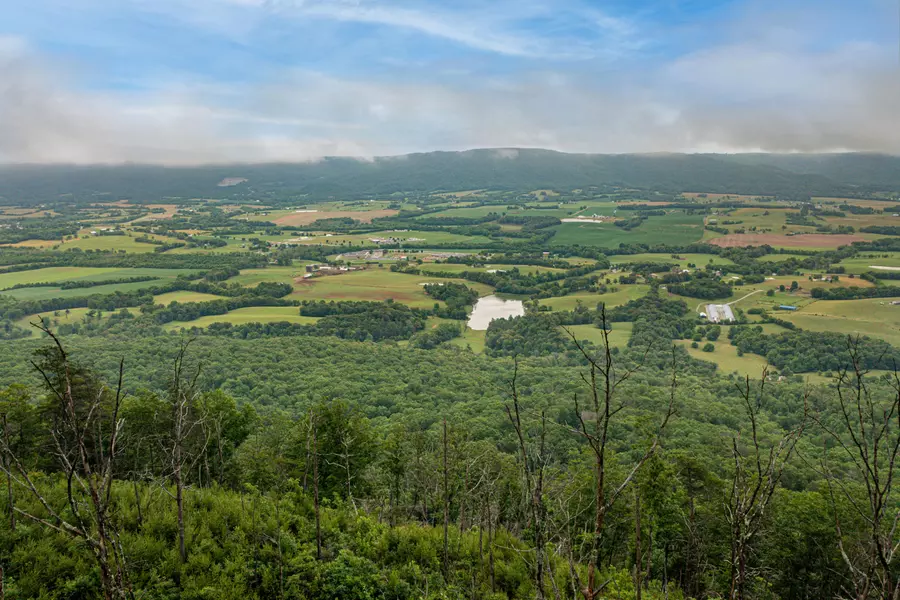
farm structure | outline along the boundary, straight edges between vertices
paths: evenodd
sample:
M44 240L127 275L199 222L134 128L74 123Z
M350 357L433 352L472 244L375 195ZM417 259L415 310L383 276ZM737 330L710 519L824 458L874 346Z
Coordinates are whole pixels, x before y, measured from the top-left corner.
M731 307L726 304L708 304L706 314L708 320L713 323L730 322L735 320Z

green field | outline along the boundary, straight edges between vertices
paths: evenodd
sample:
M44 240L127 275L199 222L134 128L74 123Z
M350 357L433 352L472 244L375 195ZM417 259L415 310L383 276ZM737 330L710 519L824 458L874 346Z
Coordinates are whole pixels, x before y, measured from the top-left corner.
M601 346L603 342L603 331L594 325L590 324L580 325L567 326L566 328L574 333L576 337L579 341L588 341ZM633 327L633 323L613 323L609 336L609 342L611 347L625 347L630 339Z
M604 294L599 294L587 292L580 292L566 296L543 299L539 301L541 305L550 307L555 311L574 310L579 300L587 307L593 310L599 302L603 302L610 307L618 306L643 296L649 291L650 286L641 284L629 285L610 286L619 287L617 291Z
M65 310L59 311L55 311L25 316L14 323L18 326L32 331L32 337L37 337L42 334L36 329L31 327L31 323L36 322L42 317L51 319L51 324L54 328L64 324L77 323L83 320L92 309L88 308L72 308L67 315ZM126 308L110 312L102 312L100 319L106 319L114 312L125 310L133 314L136 314L136 309L130 309Z
M676 264L684 268L689 264L693 264L700 268L704 267L708 264L721 265L729 265L734 263L731 260L711 254L678 254L676 259L670 254L641 253L632 255L615 255L610 257L610 261L614 265L641 262L646 262L669 263Z
M556 246L573 245L577 244L609 248L616 248L621 244L662 244L683 245L698 241L703 237L703 221L701 216L681 213L674 213L664 216L651 217L635 229L628 231L611 223L564 223L556 228L557 232L551 240L551 244Z
M228 283L235 283L245 286L252 287L257 285L262 282L280 282L293 284L295 278L301 277L306 271L302 265L286 267L272 267L256 269L248 269L244 270L238 275L229 279Z
M435 305L435 301L424 293L424 283L447 282L462 283L475 290L481 295L487 295L492 291L489 286L463 280L430 278L423 276L392 272L386 268L374 268L340 275L318 277L295 284L295 291L292 297L301 300L330 300L381 301L389 299L414 307L427 308Z
M40 300L54 298L68 298L113 293L117 291L127 292L161 285L179 275L192 273L187 269L118 268L53 267L49 268L0 274L0 288L5 288L16 284L71 281L104 281L123 278L149 276L161 278L142 282L113 284L63 290L59 287L29 287L1 292L19 300Z
M885 340L892 344L900 346L900 305L896 306L890 304L890 300L878 299L862 299L856 300L814 301L795 313L779 313L779 317L794 323L799 327L813 331L827 331L853 335L858 334L867 335Z
M235 325L250 323L261 323L284 322L307 324L315 323L318 319L314 317L300 316L298 307L250 307L233 310L223 315L211 315L187 322L173 322L165 325L164 330L171 331L193 327L204 328L213 323L231 323Z
M491 213L497 213L498 215L509 214L519 214L519 210L508 210L507 205L487 205L489 206L456 207L433 213L422 215L415 218L426 220L432 218L457 217L464 218L478 218L486 216Z
M154 303L168 306L171 302L188 303L203 302L221 299L224 297L210 294L188 291L176 291L154 296Z
M740 375L759 378L767 364L766 358L748 352L742 356L737 356L737 348L730 344L724 331L718 340L714 342L715 352L705 352L700 349L708 342L699 342L700 348L695 349L690 347L691 341L681 340L675 342L684 347L692 357L696 359L715 363L721 373L726 374L736 372Z
M475 267L470 265L461 264L439 263L430 263L424 265L420 268L423 273L432 272L450 272L454 273L471 272L506 271L517 269L522 273L529 274L541 272L561 272L563 270L549 267L525 265L511 265L493 264Z
M900 269L900 253L894 252L880 252L878 253L866 252L853 257L845 259L839 263L849 273L859 274L870 271L878 271L872 266L879 266L892 267Z
M86 235L74 240L66 241L60 245L60 250L70 250L76 248L84 250L108 250L143 253L146 252L153 252L157 246L153 244L137 242L133 236L126 235L114 236L94 236ZM159 236L149 236L168 243L184 243L176 238L171 238Z
M798 254L782 253L784 254L770 254L759 258L758 260L762 261L773 262L781 262L792 258L803 259L807 256Z

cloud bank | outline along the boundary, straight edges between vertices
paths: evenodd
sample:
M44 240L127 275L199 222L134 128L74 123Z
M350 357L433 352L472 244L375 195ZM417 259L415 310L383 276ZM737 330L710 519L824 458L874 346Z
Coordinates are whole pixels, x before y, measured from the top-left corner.
M15 37L0 37L0 162L124 163L189 164L224 162L306 161L325 156L370 156L485 147L536 147L587 153L749 151L794 152L869 151L900 153L900 81L894 48L850 39L823 50L792 35L771 37L742 35L628 69L598 69L525 60L524 67L471 77L467 71L434 78L404 77L402 71L387 77L373 73L340 73L282 64L252 82L181 78L148 86L118 88L87 85L83 72ZM304 16L412 29L498 54L532 55L540 45L521 46L519 38L497 36L476 40L478 27L454 33L409 11L391 12L340 2L327 6L319 2L281 6L290 15L301 9ZM597 15L601 29L621 38L631 36L631 24ZM256 9L257 0L239 0L242 9Z

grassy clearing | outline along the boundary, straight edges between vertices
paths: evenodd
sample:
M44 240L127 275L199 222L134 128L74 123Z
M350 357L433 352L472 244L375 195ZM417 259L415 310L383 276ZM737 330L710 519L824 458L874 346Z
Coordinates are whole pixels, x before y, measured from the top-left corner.
M468 272L484 272L496 270L499 271L508 271L517 268L520 272L528 274L543 272L560 272L563 270L549 267L522 265L509 265L493 264L477 267L461 264L434 263L424 265L420 268L424 271L430 271L434 272L443 271L457 273Z
M875 271L872 266L882 266L900 268L900 253L894 252L888 252L878 253L866 252L844 260L839 264L844 267L847 273L859 274L870 271Z
M55 298L64 298L88 296L98 294L133 291L157 286L182 274L192 273L186 269L103 268L67 267L56 267L43 269L0 274L0 288L10 287L15 284L72 281L104 281L113 279L146 276L152 276L161 278L142 282L102 285L64 290L59 287L36 287L7 290L2 293L21 300L41 300Z
M610 261L615 265L639 262L660 262L677 264L682 267L687 267L688 264L694 264L701 268L708 264L721 265L730 265L734 263L731 260L711 254L678 254L676 259L670 254L641 253L632 255L617 255L610 257Z
M489 205L485 206L455 207L434 213L430 213L416 218L426 220L432 218L454 217L467 218L480 218L486 216L491 213L495 213L499 215L509 214L519 214L519 211L512 211L508 210L506 205Z
M885 340L892 344L900 346L900 306L891 305L889 300L877 299L862 299L857 300L817 301L811 303L794 313L787 313L779 316L794 323L799 327L813 331L827 331L853 335L867 335Z
M204 302L214 300L223 299L223 297L212 294L208 294L204 293L187 291L178 291L154 296L154 303L168 306L171 302L188 303Z
M687 340L680 340L675 342L684 347L692 357L696 359L715 363L721 373L726 374L737 372L740 376L760 377L767 364L766 358L748 352L742 356L737 356L737 348L731 345L724 334L714 343L715 349L712 353L700 350L707 342L699 342L700 349L691 348L691 342Z
M301 277L306 272L303 265L297 265L288 267L272 267L257 269L248 269L244 270L238 275L229 279L228 283L236 283L244 286L253 287L262 282L289 283L293 285L295 279Z
M0 274L0 289L4 289L14 285L36 283L74 280L89 276L104 276L110 278L114 277L113 273L122 270L114 268L59 267L48 268Z
M424 283L453 282L462 283L477 291L481 295L486 295L492 292L490 286L454 279L438 279L422 276L391 272L385 268L374 268L363 271L352 272L340 275L319 277L295 283L295 290L293 297L297 299L322 300L382 301L390 299L414 307L427 308L434 305L435 300L424 293Z
M761 257L757 260L771 262L782 262L791 258L795 258L800 259L806 258L806 256L798 254L782 253L784 254L772 254Z
M51 326L55 328L61 325L81 322L87 318L87 314L93 309L85 308L72 308L67 315L66 310L29 315L22 318L15 322L15 325L25 328L32 331L32 337L38 337L42 335L37 329L33 328L30 324L38 321L42 317L50 319ZM99 318L106 319L113 313L111 312L103 312ZM125 310L132 314L137 314L137 309L131 308ZM124 309L119 309L113 312L118 312Z
M556 228L556 234L551 240L551 245L572 245L577 244L609 248L617 247L621 244L662 244L683 245L698 241L703 237L703 229L702 216L687 215L682 212L677 212L661 217L651 217L638 227L629 231L610 223L564 223Z
M638 284L615 286L618 290L603 294L581 292L564 296L539 300L541 305L548 306L555 311L574 310L579 300L589 308L594 309L598 303L603 302L609 307L622 305L646 295L650 288L648 285Z
M113 279L146 276L165 278L174 278L182 274L187 274L192 271L185 269L126 268L57 267L0 274L0 289L6 288L19 284L71 281L103 281Z
M599 346L603 344L603 331L594 325L590 324L569 326L566 328L573 332L579 341L589 341ZM609 336L610 347L625 347L630 339L633 327L633 323L613 323Z
M250 323L262 323L285 322L305 324L312 324L317 321L317 317L300 316L298 307L249 307L234 310L222 315L211 315L187 322L175 322L166 324L163 329L170 331L194 327L205 328L214 323L231 323L235 325Z
M157 246L153 244L137 242L135 237L131 235L101 236L93 236L88 233L74 240L68 240L60 244L60 250L66 250L76 248L85 250L120 251L141 253L154 251ZM155 235L151 235L150 238L169 243L182 243L179 239Z

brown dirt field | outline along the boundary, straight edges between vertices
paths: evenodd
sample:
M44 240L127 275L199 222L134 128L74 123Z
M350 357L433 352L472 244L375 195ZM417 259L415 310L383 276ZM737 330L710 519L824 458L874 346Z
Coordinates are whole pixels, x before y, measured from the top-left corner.
M61 243L61 240L28 240L12 244L4 244L0 245L4 247L17 247L22 248L26 247L33 248L47 248Z
M396 215L399 211L395 210L381 209L382 210L360 211L340 211L293 213L274 220L277 225L299 226L308 225L317 220L331 218L339 218L348 217L366 223L370 223L373 219Z
M768 245L776 247L821 248L833 248L859 241L865 241L864 237L853 235L808 234L793 236L788 236L776 234L731 234L709 240L708 243L723 247L738 247Z

